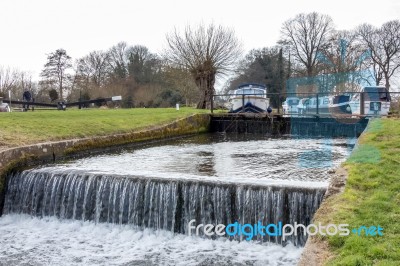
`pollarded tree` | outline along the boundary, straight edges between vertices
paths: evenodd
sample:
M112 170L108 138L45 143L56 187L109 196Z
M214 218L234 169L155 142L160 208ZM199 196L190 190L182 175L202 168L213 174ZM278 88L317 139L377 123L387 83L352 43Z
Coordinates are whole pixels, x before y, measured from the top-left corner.
M198 110L207 108L215 91L214 87L216 76L220 74L226 74L232 71L237 61L240 57L242 53L241 45L235 35L233 30L221 26L217 26L211 24L208 26L200 25L195 28L187 26L182 34L176 29L171 33L167 35L167 39L168 47L165 53L166 60L174 67L188 69L193 77L196 84L201 93L201 98L197 105Z
M59 98L63 101L63 91L65 87L65 83L70 77L67 72L72 66L71 61L71 57L67 55L66 51L63 49L59 49L54 52L48 55L47 62L44 67L42 71L41 76L45 78L49 83L56 84L59 91Z

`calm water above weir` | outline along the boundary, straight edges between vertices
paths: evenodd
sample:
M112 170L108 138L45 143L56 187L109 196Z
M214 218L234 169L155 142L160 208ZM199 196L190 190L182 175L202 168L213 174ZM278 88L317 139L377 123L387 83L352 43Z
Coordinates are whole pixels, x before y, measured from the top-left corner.
M158 178L201 180L236 183L267 185L283 185L309 187L326 187L330 177L329 172L343 162L351 151L356 139L318 139L306 138L302 139L280 138L266 138L260 135L239 135L212 134L193 137L168 143L167 145L150 146L117 154L97 156L54 166L41 170L48 171L81 170L86 172L119 175L127 175Z
M5 215L0 218L0 261L8 265L30 264L35 265L55 264L60 265L295 265L301 253L306 237L299 236L284 243L279 237L256 237L251 241L246 241L241 237L212 239L205 237L188 236L188 222L192 219L204 224L255 223L260 220L265 224L279 222L308 224L319 205L333 169L346 159L356 139L292 139L288 138L272 139L251 135L220 135L199 136L128 150L113 154L97 156L24 171L10 176L4 209Z

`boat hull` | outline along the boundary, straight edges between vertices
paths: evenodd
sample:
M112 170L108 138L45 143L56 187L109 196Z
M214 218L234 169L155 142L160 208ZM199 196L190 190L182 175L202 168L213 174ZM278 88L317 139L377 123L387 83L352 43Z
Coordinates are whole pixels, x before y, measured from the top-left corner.
M242 97L233 97L231 100L231 108L230 113L246 112L259 113L263 112L267 112L267 108L269 107L269 98L258 97L250 96L246 96Z
M365 101L364 104L364 115L371 116L384 116L388 115L390 108L390 102L380 101ZM349 104L353 115L359 115L361 114L360 107L360 101L351 101Z

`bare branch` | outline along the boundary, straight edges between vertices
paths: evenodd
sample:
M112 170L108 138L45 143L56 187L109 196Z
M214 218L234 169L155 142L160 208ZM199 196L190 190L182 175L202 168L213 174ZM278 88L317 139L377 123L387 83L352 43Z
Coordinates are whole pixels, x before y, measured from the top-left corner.
M305 66L308 76L312 76L316 71L317 57L317 53L326 43L329 35L333 29L333 24L332 19L328 16L319 14L315 12L307 14L298 14L295 18L285 21L280 32L282 36L279 42L287 45L291 53L299 63Z
M198 105L198 108L206 108L207 103L209 103L214 90L215 76L227 74L233 71L241 56L242 52L241 45L235 35L233 30L212 24L205 26L202 24L194 28L190 26L186 26L182 34L176 29L167 36L168 49L164 53L164 57L171 66L178 68L187 68L192 75L198 87L203 94L202 98Z

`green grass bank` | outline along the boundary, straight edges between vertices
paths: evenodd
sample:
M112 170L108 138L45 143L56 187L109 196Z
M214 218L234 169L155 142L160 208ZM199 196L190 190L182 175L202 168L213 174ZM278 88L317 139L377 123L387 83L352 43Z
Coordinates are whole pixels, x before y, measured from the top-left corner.
M137 108L133 109L69 109L65 111L47 110L49 111L22 112L0 113L0 150L6 148L27 145L46 141L63 140L67 139L109 135L110 134L126 133L168 123L193 114L205 113L209 113L209 110L200 110L192 108L181 108L177 110L174 108Z
M16 167L27 167L65 159L78 156L84 156L110 150L125 145L133 145L145 142L177 137L189 134L195 134L207 131L210 123L209 111L185 108L180 110L172 109L159 109L89 110L50 111L26 113L2 113L0 117L0 140L2 144L0 148L0 216L2 212L2 207L4 202L7 174Z
M400 119L376 119L371 121L366 131L360 138L357 146L343 166L347 170L348 176L344 192L330 197L324 202L314 217L314 224L320 222L325 225L330 223L337 224L349 224L349 230L362 226L379 226L383 228L383 236L376 236L366 235L365 230L361 230L359 235L352 233L348 236L332 236L324 237L318 236L320 242L328 243L328 251L330 255L325 265L400 265Z

